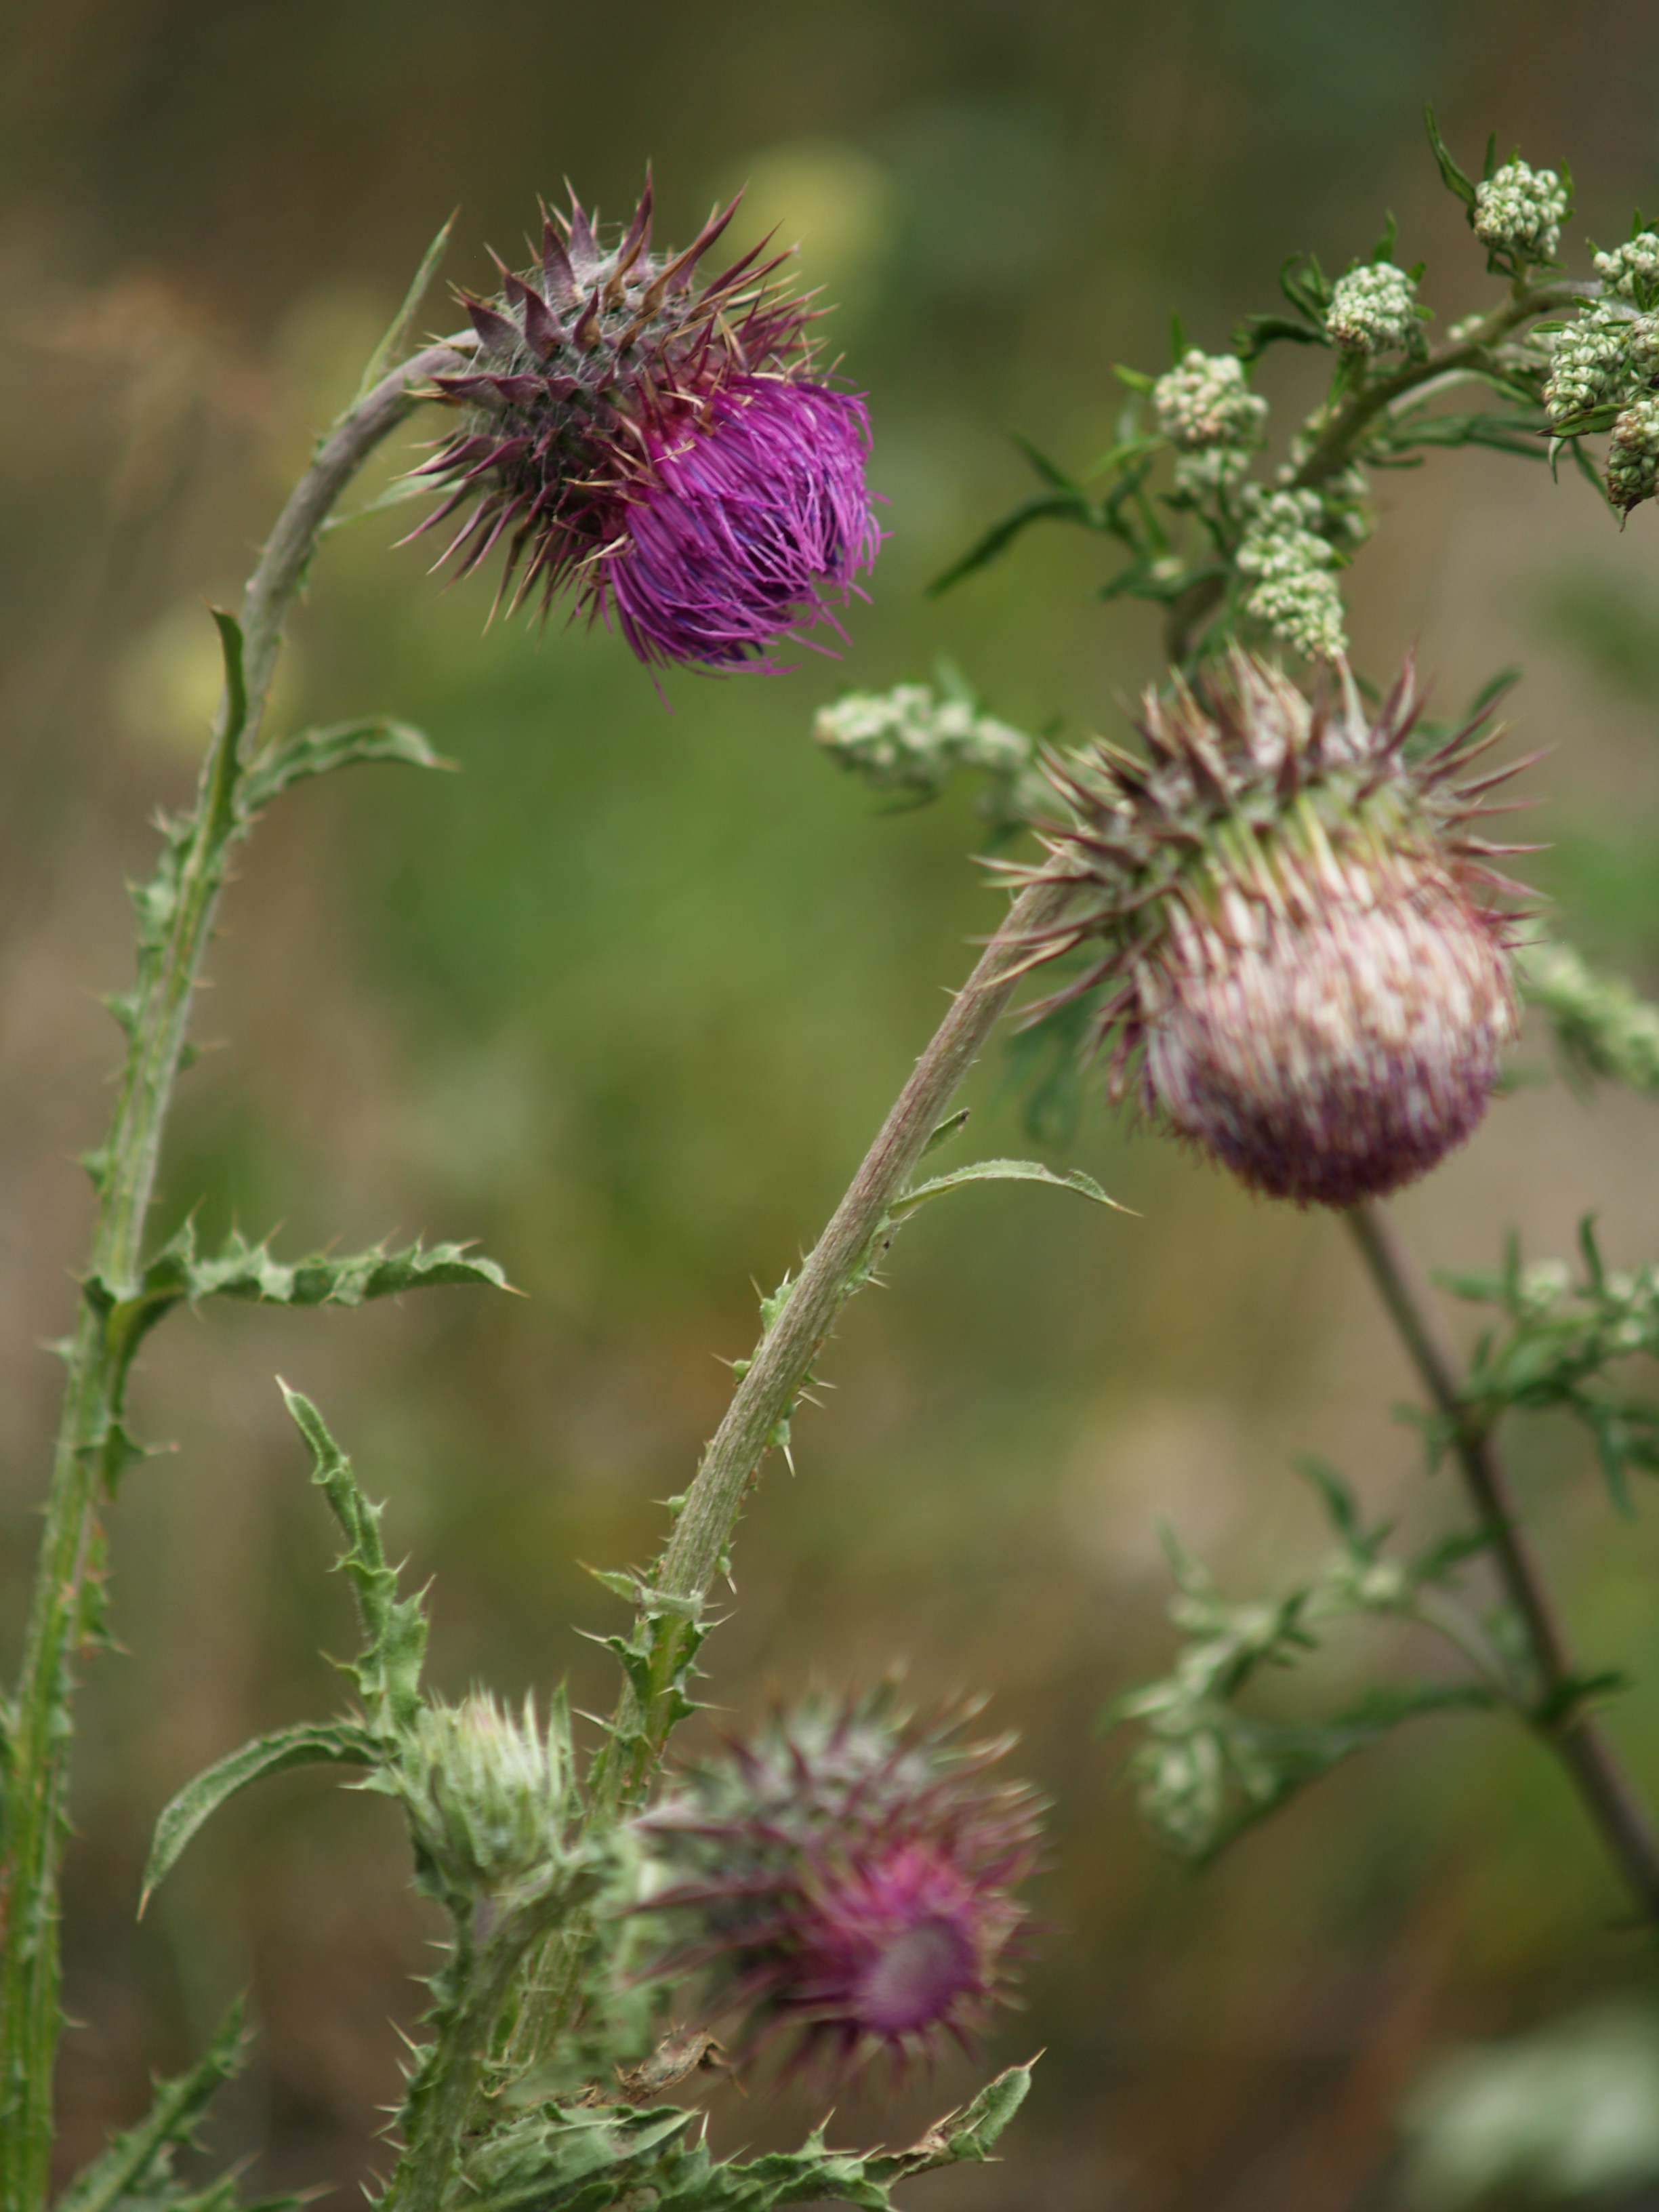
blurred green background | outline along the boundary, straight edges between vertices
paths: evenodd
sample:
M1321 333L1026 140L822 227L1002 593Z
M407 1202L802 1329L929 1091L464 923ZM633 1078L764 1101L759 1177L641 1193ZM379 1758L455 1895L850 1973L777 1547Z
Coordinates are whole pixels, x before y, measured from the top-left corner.
M71 1157L99 1134L115 1035L94 995L130 973L123 878L149 872L155 802L187 792L215 683L207 600L230 602L316 430L348 396L433 231L460 204L447 278L486 286L565 176L623 216L655 161L661 237L747 179L746 231L801 240L801 275L842 302L826 343L870 400L890 538L840 663L767 681L672 675L659 693L613 638L484 623L492 582L442 592L395 517L329 543L294 629L279 724L391 710L460 764L453 779L365 769L295 795L261 830L225 906L162 1208L313 1244L471 1236L525 1297L446 1292L328 1318L210 1310L155 1338L134 1392L140 1432L178 1451L135 1471L114 1517L114 1627L125 1650L91 1668L67 1893L66 2161L139 2109L239 1985L260 2038L215 2146L254 2154L259 2191L384 2168L376 2130L430 1927L405 1890L391 1809L302 1776L243 1801L195 1846L142 1926L132 1917L158 1805L197 1767L337 1697L322 1650L349 1647L345 1591L271 1378L278 1370L323 1407L374 1492L392 1544L435 1578L433 1679L607 1700L616 1623L580 1565L648 1558L756 1304L811 1241L996 910L968 795L893 818L813 752L812 709L842 686L922 676L952 653L997 714L1031 727L1108 728L1157 671L1147 611L1099 605L1098 541L1038 536L941 603L929 578L1024 489L1010 427L1083 469L1106 447L1118 360L1160 367L1177 306L1194 342L1271 303L1279 260L1305 246L1332 266L1370 247L1386 206L1443 315L1489 295L1457 205L1440 191L1419 112L1431 98L1467 162L1492 130L1580 179L1571 235L1622 234L1632 199L1656 199L1659 15L1625 3L821 0L579 10L557 0L36 0L0 28L0 1656L9 1674L89 1197ZM709 1696L749 1714L906 1659L921 1698L969 1686L1056 1800L1047 1936L989 2057L1048 2056L1002 2166L920 2185L915 2201L1056 2212L1391 2202L1395 2113L1437 2053L1607 1996L1642 1997L1650 1954L1562 1784L1530 1746L1470 1721L1420 1724L1194 1878L1156 1856L1092 1722L1170 1651L1159 1514L1239 1595L1288 1578L1323 1540L1300 1450L1343 1467L1376 1509L1427 1526L1457 1510L1391 1415L1410 1382L1331 1222L1249 1200L1093 1105L1061 1153L1137 1211L1109 1217L1049 1193L988 1189L929 1212L848 1315L741 1533L738 1604L708 1649ZM1644 509L1622 536L1581 483L1478 451L1379 486L1387 527L1350 577L1357 658L1382 677L1414 641L1444 713L1517 660L1517 743L1557 746L1536 866L1585 949L1659 983L1659 579ZM1401 1212L1431 1264L1488 1265L1514 1221L1534 1256L1597 1212L1609 1262L1659 1251L1652 1109L1531 1083ZM1641 1683L1613 1725L1659 1784L1655 1516L1614 1522L1580 1436L1536 1425L1514 1441L1589 1657ZM955 2059L902 2094L844 2098L836 2133L896 2140L976 2077ZM814 2102L714 2100L720 2140L765 2141L818 2117ZM995 1048L975 1077L971 1143L1022 1145ZM1414 1656L1358 1640L1324 1662L1319 1689ZM1270 361L1273 400L1305 404L1310 364Z

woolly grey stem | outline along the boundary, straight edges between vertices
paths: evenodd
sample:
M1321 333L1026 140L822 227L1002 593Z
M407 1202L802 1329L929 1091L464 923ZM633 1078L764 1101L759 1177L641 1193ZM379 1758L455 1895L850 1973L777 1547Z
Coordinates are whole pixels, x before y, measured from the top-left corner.
M1512 1485L1487 1428L1462 1399L1457 1384L1458 1358L1433 1310L1428 1293L1386 1207L1368 1200L1348 1210L1346 1218L1358 1249L1428 1394L1452 1429L1452 1449L1479 1522L1492 1533L1492 1554L1501 1582L1524 1630L1536 1680L1528 1723L1560 1758L1644 1917L1659 1922L1659 1844L1649 1811L1601 1723L1584 1709L1578 1666L1553 1591L1520 1516Z

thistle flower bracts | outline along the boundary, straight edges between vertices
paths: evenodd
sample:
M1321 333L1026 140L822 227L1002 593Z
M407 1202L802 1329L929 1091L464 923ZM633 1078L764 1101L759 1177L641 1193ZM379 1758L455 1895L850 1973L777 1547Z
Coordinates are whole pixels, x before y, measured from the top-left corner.
M814 1698L690 1773L678 1791L642 1819L638 1827L665 1881L649 1906L690 1925L690 1939L661 1968L665 1973L707 1972L711 2015L743 2014L750 2051L776 2034L793 2038L795 2061L848 2072L879 2054L896 2065L936 2054L945 2036L964 2044L1000 1994L1027 1914L1013 1892L1037 1862L1037 1804L1030 1790L986 1778L1006 1743L959 1741L968 1715L957 1713L919 1728L896 1707L893 1686L837 1705Z
M1076 885L1066 912L1030 945L1030 964L1082 947L1100 955L1042 1009L1097 992L1092 1047L1109 1047L1109 1092L1118 1098L1136 1085L1142 1109L1266 1194L1338 1206L1389 1191L1425 1173L1479 1124L1517 1019L1509 944L1519 887L1492 870L1492 857L1510 851L1475 836L1470 824L1512 767L1458 787L1452 779L1498 732L1480 738L1480 717L1426 755L1407 750L1420 709L1409 664L1373 720L1342 664L1339 701L1310 702L1279 671L1236 648L1227 665L1196 690L1180 679L1145 702L1142 760L1103 743L1050 771L1075 820L1049 835L1048 864L1018 874L1057 876Z
M768 283L780 259L757 266L759 247L697 289L696 266L730 221L736 202L672 258L651 253L649 183L627 232L613 247L604 247L574 198L568 216L545 216L539 267L521 276L501 266L502 294L491 302L461 295L478 337L475 368L434 380L440 392L467 410L462 428L417 471L449 494L416 535L465 512L443 554L465 575L504 545L503 590L515 608L534 594L544 614L568 586L580 611L616 623L641 660L770 669L777 640L830 615L825 587L845 595L880 544L863 477L869 432L863 401L809 379L808 309Z

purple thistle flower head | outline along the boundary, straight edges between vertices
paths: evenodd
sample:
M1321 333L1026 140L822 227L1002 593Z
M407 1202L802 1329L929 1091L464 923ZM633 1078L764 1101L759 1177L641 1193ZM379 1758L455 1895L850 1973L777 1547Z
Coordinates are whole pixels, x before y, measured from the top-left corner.
M651 253L649 181L629 228L615 246L604 247L574 198L568 216L545 216L540 266L521 276L502 267L503 293L490 302L461 295L478 337L475 368L434 381L465 414L462 427L417 471L448 493L414 536L462 515L442 555L465 575L503 547L502 591L515 608L534 594L544 615L568 586L580 611L617 623L636 654L646 661L773 670L775 641L831 615L825 588L847 595L880 545L864 477L869 427L862 400L810 380L809 310L768 282L785 255L757 267L757 249L697 289L696 265L731 221L737 202L711 220L690 246L671 258Z
M747 2053L779 2036L793 2042L793 2063L849 2072L880 2055L902 2071L911 2060L936 2057L945 2037L965 2045L1000 1996L1028 1915L1013 1892L1038 1861L1037 1800L1024 1786L989 1782L985 1772L1007 1743L959 1741L969 1713L949 1713L921 1728L896 1705L893 1684L836 1705L815 1698L690 1773L680 1788L637 1824L665 1881L647 1908L688 1924L688 1940L659 1963L660 1975L706 1973L710 2016L743 2015Z
M1015 873L1057 875L1076 887L1066 912L1032 946L1031 963L1083 947L1097 956L1031 1018L1085 993L1098 994L1091 1043L1110 1048L1109 1091L1121 1097L1134 1081L1148 1118L1217 1158L1255 1191L1335 1207L1386 1193L1424 1174L1472 1133L1485 1113L1516 1017L1510 946L1518 914L1505 902L1525 890L1492 869L1492 857L1530 848L1490 844L1472 826L1516 765L1458 785L1465 764L1500 735L1477 718L1438 745L1408 748L1421 708L1409 663L1374 719L1342 665L1339 699L1308 700L1277 670L1239 651L1197 691L1178 678L1167 696L1148 693L1139 727L1144 758L1101 744L1049 771L1073 817L1052 832L1047 866Z

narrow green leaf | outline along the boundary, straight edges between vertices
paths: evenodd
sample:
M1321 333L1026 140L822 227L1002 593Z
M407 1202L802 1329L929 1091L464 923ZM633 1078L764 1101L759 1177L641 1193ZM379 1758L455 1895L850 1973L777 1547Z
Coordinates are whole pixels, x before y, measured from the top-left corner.
M959 1133L970 1117L971 1109L963 1108L950 1116L933 1129L923 1147L921 1157L926 1158Z
M319 1723L301 1723L251 1741L199 1774L175 1795L159 1816L143 1879L139 1911L141 1917L151 1893L170 1870L192 1837L219 1807L252 1783L291 1769L319 1764L374 1765L375 1750L365 1730L352 1722Z
M1433 108L1430 106L1425 108L1425 120L1432 150L1445 185L1463 204L1472 216L1475 204L1475 187L1474 182L1455 162L1439 132Z
M391 718L377 717L307 731L282 743L261 757L247 773L240 794L240 812L248 819L295 782L354 763L391 761L432 769L453 770L455 765L437 755L422 732L409 724Z
M459 208L444 223L426 252L398 313L370 357L352 404L356 407L405 354L417 313L443 257L459 214Z
M1113 372L1117 380L1129 390L1143 394L1152 394L1158 380L1150 374L1123 364L1115 364Z
M1054 489L1071 493L1080 498L1084 496L1080 487L1043 453L1030 437L1018 430L1010 430L1009 435L1038 475Z
M973 1182L990 1181L1024 1181L1070 1190L1113 1210L1129 1212L1109 1197L1094 1179L1079 1169L1060 1175L1036 1161L1006 1158L978 1161L909 1189L895 1200L890 1212L902 1217L945 1191Z
M964 556L927 585L928 596L938 596L994 560L1031 523L1048 518L1065 519L1091 526L1096 522L1093 506L1080 491L1035 496L1023 503L987 532Z
M224 609L212 608L210 611L219 634L223 667L228 714L225 741L233 752L246 725L247 708L242 632L235 617Z

